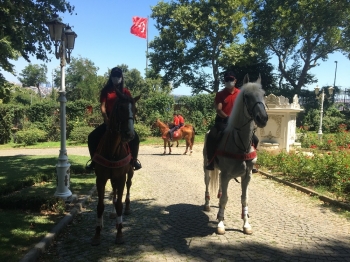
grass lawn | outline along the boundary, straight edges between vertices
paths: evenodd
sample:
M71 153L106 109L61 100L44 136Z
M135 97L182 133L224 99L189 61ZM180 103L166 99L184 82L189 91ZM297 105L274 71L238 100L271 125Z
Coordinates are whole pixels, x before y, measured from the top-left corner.
M61 214L54 212L49 208L44 210L14 209L4 209L0 208L0 256L2 261L18 261L40 240L44 237L65 214ZM6 185L13 185L18 181L27 181L33 178L37 180L35 185L11 192L9 199L14 202L14 205L19 205L20 200L27 205L27 204L39 198L52 199L56 189L56 182L52 180L48 181L40 181L40 177L55 177L56 169L57 156L14 156L9 157L0 157L0 190L9 186ZM95 184L95 175L84 173L84 167L88 157L71 155L69 159L71 166L70 188L74 194L84 195L88 193ZM0 200L3 200L7 196L1 196Z

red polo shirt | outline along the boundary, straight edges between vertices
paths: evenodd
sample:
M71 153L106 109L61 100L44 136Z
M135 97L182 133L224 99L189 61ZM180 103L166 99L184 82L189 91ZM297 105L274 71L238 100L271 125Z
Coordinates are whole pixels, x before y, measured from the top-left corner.
M106 111L107 115L109 115L113 108L115 102L117 98L117 95L115 90L102 90L100 97L100 103L106 102ZM123 94L132 97L130 92L127 88L123 88Z
M231 112L235 101L240 91L239 89L235 87L234 90L234 92L232 94L225 89L221 91L220 91L216 94L215 101L216 105L220 103L222 103L222 110L225 114L229 116Z

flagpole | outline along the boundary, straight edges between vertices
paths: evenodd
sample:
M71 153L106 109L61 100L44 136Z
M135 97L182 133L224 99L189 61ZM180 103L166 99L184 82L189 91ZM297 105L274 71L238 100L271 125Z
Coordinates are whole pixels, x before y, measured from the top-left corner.
M148 28L149 20L149 16L147 16L147 23L146 38L146 76L147 78L148 66Z

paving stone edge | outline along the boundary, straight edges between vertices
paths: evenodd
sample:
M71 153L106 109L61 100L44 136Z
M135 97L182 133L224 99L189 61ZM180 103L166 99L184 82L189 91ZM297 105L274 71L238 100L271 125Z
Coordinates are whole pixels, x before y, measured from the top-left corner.
M337 206L342 208L348 211L350 211L350 205L331 198L318 193L308 188L300 186L300 185L289 182L277 177L274 175L270 173L259 170L259 172L258 173L262 175L289 186L298 190L311 196L317 196L320 200L325 202L330 203Z

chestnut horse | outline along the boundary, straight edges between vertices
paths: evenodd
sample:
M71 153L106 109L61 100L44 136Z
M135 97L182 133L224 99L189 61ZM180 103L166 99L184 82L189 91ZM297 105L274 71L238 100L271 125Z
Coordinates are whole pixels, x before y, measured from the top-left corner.
M103 137L93 158L95 162L96 185L98 197L97 212L97 218L95 230L95 234L91 242L92 245L100 245L101 231L103 227L103 221L105 186L109 178L111 181L112 187L114 192L117 192L117 197L114 203L117 215L117 220L116 227L117 231L115 243L118 244L124 243L122 229L122 219L123 205L122 200L127 174L133 172L132 164L130 164L131 158L130 150L128 146L128 142L133 139L135 134L134 127L135 102L133 98L127 96L117 91L118 97L110 116L107 130Z
M195 135L195 131L193 126L188 124L187 124L175 131L173 135L173 141L177 141L183 138L186 142L186 149L184 153L182 154L187 154L188 150L189 147L190 149L190 156L192 153L192 148L194 143ZM164 153L162 154L166 154L166 146L168 143L169 153L170 155L171 153L170 138L169 133L169 129L168 125L162 122L158 119L155 123L155 124L159 129L161 133L163 141L164 141Z

